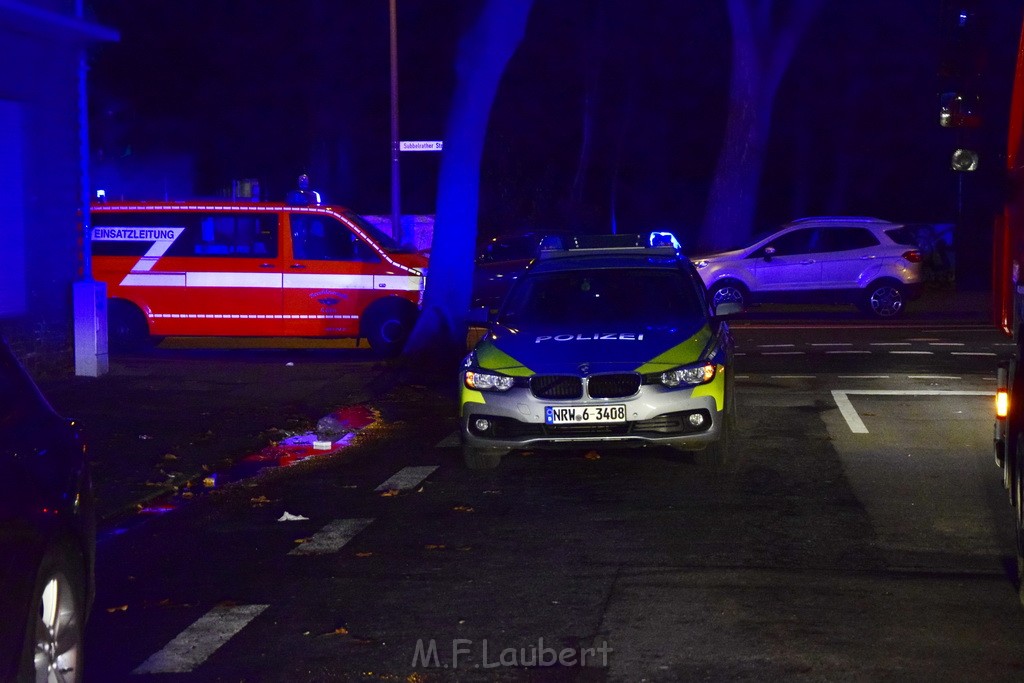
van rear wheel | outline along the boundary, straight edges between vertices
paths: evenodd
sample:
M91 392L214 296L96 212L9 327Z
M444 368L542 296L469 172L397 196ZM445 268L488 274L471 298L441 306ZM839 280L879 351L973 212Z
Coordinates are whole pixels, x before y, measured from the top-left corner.
M369 308L363 317L361 325L362 334L368 341L372 349L388 356L397 355L403 348L412 330L416 317L416 309L411 303L400 299L389 299L377 303Z
M135 351L152 344L147 319L140 309L133 304L123 300L115 299L109 301L108 314L108 343L111 349L117 351Z

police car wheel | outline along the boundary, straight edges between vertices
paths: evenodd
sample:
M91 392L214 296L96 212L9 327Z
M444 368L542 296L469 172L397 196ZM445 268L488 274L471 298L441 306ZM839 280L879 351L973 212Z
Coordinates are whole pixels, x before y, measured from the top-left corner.
M489 448L479 448L463 446L462 451L465 464L469 469L478 470L490 470L498 467L502 458L506 451L501 449Z
M731 420L728 416L722 424L722 430L718 440L707 445L704 450L695 452L694 459L698 464L710 466L717 466L723 464L728 457L730 446Z

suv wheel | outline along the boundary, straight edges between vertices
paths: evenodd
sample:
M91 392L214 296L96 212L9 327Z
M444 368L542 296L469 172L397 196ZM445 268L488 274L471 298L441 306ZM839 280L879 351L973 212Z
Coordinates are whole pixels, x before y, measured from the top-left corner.
M716 309L718 305L725 303L733 303L738 304L741 308L745 308L748 302L749 296L747 289L739 282L732 280L725 280L714 285L710 292L712 310Z
M906 297L903 287L893 282L882 282L871 285L866 292L864 304L864 310L873 316L880 318L895 318L902 315L905 307Z

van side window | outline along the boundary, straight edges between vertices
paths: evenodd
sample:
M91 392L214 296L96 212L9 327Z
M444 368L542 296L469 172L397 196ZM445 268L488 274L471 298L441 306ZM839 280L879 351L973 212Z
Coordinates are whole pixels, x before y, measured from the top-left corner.
M192 249L184 253L192 255L262 258L275 258L278 252L276 215L238 214L218 214L202 216L193 239L185 241Z
M290 219L294 258L306 260L375 261L379 260L375 252L369 247L361 242L351 231L338 221L327 216L315 215L291 214Z

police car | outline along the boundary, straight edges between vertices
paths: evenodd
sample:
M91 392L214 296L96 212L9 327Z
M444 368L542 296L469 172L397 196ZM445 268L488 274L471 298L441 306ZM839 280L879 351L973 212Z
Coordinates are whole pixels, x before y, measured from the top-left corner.
M649 238L641 237L630 246L567 248L545 251L524 271L496 314L474 313L488 329L463 362L460 372L461 437L466 464L473 469L496 468L504 454L513 449L581 448L599 446L625 447L659 445L700 452L698 458L712 463L722 458L735 416L732 355L733 344L725 318L740 308L727 302L712 313L701 277L676 246L648 246Z

